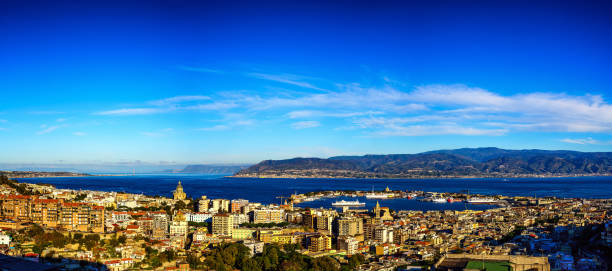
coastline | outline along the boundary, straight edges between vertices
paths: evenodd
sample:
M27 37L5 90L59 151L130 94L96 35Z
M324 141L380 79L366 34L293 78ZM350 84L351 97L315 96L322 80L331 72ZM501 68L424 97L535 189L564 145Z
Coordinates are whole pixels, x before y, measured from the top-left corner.
M525 175L499 176L490 175L486 176L409 176L387 177L369 177L347 176L333 176L325 175L311 176L289 175L236 175L224 176L224 178L237 178L260 179L365 179L388 180L393 180L412 179L416 180L431 179L510 179L533 178L556 178L601 177L610 177L612 174L583 174L561 175L534 175L529 174Z

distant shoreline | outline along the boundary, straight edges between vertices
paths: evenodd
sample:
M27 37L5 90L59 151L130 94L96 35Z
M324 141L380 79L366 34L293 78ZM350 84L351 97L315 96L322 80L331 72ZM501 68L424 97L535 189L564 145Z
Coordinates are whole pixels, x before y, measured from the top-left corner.
M612 174L578 174L576 175L532 175L510 176L422 176L424 177L417 176L395 177L362 177L340 176L313 176L315 177L307 176L282 176L272 175L250 176L238 175L224 176L227 178L240 178L263 179L364 179L391 180L412 179L416 180L425 179L510 179L533 178L556 178L601 177L610 177Z

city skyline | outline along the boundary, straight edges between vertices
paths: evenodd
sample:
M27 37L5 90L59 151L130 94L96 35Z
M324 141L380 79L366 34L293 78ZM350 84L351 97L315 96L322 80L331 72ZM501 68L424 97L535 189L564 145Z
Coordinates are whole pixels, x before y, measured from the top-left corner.
M63 164L145 163L162 164L214 163L254 163L268 159L346 155L408 153L467 147L497 147L509 149L562 149L584 151L612 151L611 69L609 3L545 3L475 2L383 3L375 5L357 2L352 7L336 4L243 3L234 5L204 2L199 4L71 2L41 3L36 7L21 3L1 3L0 32L5 39L0 44L0 143L2 164Z

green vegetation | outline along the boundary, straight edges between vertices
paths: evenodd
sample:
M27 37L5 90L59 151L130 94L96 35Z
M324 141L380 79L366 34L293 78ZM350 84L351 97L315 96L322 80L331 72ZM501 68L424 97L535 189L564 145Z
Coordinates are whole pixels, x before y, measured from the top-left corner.
M485 261L484 264L484 269L483 268L483 262L481 261L469 261L465 268L466 269L485 270L488 271L511 271L512 269L509 263L507 262L501 262Z
M83 234L78 233L65 235L55 230L51 231L45 231L40 225L35 224L28 228L20 230L13 238L18 242L22 243L26 241L34 241L36 245L32 246L32 251L39 254L48 247L61 248L65 247L68 244L79 244L80 247L86 247L88 251L97 246L100 245L100 236L97 234L90 234L83 236Z
M301 254L297 251L300 245L286 245L282 247L274 244L266 244L262 253L253 257L249 257L249 250L246 246L236 243L222 245L211 251L204 262L203 265L210 269L221 271L232 270L237 269L245 271L258 271L271 270L294 271L304 270L321 271L343 271L353 270L365 261L363 255L355 255L350 258L347 264L342 265L336 260L330 257L325 256L316 258L312 258ZM187 258L192 268L199 268L198 260L193 256Z
M522 232L525 228L524 226L517 226L513 231L505 235L500 239L498 240L498 244L502 244L510 241L515 237L521 234Z
M200 222L188 221L188 226L197 227L208 227L209 223L205 222Z
M0 175L0 185L6 185L16 190L18 194L25 195L39 195L40 193L32 191L33 190L28 189L27 185L23 183L19 183L15 180L10 179L6 176L4 175Z
M79 194L74 198L74 202L75 200L76 202L84 200L87 196L87 194L83 194L85 193L81 194Z

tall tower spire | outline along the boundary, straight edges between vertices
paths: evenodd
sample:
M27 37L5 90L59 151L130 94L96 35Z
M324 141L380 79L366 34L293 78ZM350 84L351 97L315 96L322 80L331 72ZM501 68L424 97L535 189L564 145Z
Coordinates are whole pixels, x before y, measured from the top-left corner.
M375 216L377 219L380 218L380 205L378 200L374 209Z

